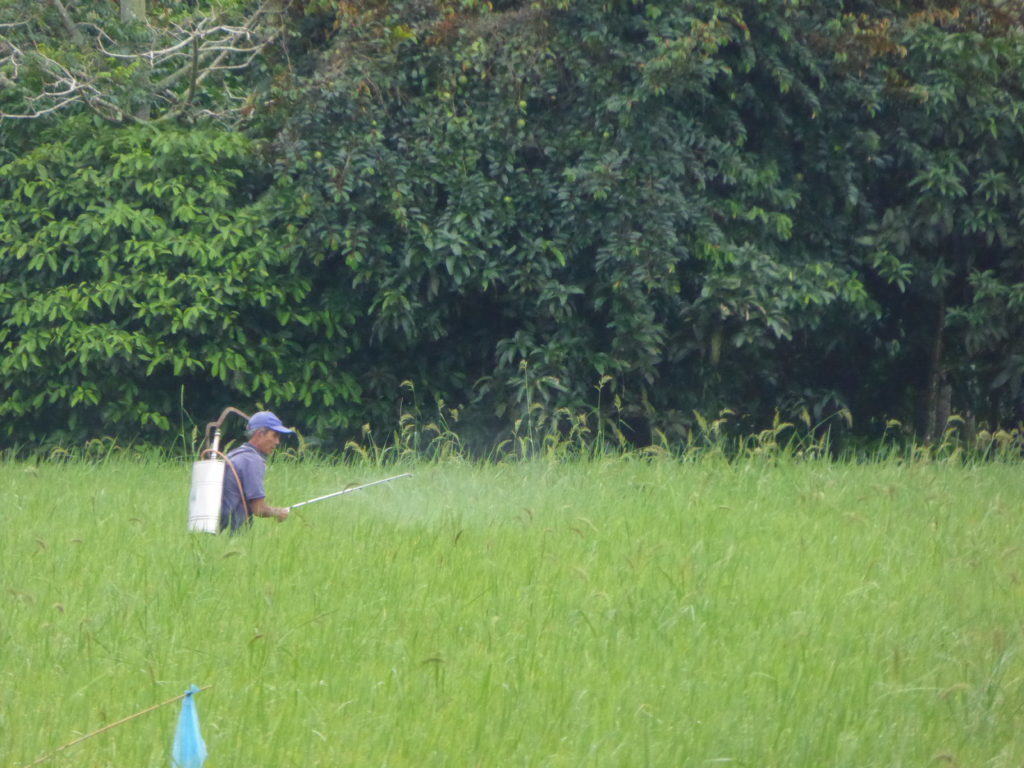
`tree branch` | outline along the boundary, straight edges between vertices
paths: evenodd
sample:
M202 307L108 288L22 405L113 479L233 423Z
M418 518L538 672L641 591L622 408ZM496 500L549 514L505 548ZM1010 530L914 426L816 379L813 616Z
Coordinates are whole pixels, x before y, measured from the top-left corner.
M85 39L71 17L66 8L60 0L49 0L55 8L70 36L74 44L82 47L85 43Z
M34 119L56 111L74 102L79 100L78 94L65 100L47 108L28 114L17 114L0 112L0 119Z
M214 72L247 69L270 44L282 37L280 26L269 21L291 1L265 0L240 24L224 23L214 15L195 15L186 23L158 27L148 23L154 45L148 50L133 50L129 41L118 40L92 22L76 23L68 10L68 0L47 0L57 13L71 41L82 49L91 48L94 54L67 66L41 49L32 36L14 30L32 22L1 23L0 30L0 88L22 88L20 109L0 113L0 119L29 119L46 115L79 103L109 120L122 121L128 119L149 120L148 106L164 103L164 113L155 119L166 120L180 116L185 110L195 108L200 85ZM130 87L143 89L130 100L143 103L143 111L133 116L116 105L123 99L118 86L109 84L106 73L116 60L146 61L153 76L134 80ZM225 103L197 112L227 118L239 109L230 93ZM174 86L187 77L187 87L174 90Z
M183 77L192 71L192 61L156 83L156 89L161 90L167 89ZM256 22L265 11L268 4L264 3L253 13L241 28L235 28L234 39L243 35L250 35ZM210 67L217 67L230 51L222 50ZM212 49L203 49L200 58L207 58Z

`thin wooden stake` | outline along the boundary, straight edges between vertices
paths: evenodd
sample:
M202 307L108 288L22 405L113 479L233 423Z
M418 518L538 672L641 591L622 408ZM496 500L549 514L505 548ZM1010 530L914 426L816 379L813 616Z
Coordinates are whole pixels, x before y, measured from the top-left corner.
M30 768L48 760L68 748L125 723L147 713L184 698L190 693L187 692L151 706L145 709L78 738L60 747L28 764L24 768ZM201 688L193 693L201 692L211 688L212 684Z

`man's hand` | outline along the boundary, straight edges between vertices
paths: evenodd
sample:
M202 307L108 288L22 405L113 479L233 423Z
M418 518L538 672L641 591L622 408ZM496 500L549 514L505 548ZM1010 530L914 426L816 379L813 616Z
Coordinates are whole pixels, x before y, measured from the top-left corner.
M268 506L264 498L254 499L248 501L251 514L256 517L271 517L276 518L278 522L282 522L289 516L290 508L277 508Z

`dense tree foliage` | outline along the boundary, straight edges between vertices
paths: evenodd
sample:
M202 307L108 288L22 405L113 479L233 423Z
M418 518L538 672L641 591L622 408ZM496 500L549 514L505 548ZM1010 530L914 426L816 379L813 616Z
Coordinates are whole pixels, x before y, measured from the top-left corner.
M1017 5L1004 2L852 2L469 0L150 3L147 17L117 15L113 3L34 4L35 13L0 20L0 113L26 116L52 105L61 67L95 90L36 117L0 119L0 408L7 440L142 431L159 440L181 407L201 420L224 404L271 404L324 436L344 436L366 422L393 425L412 381L419 398L460 407L466 430L486 435L563 413L588 412L643 443L655 429L680 438L700 413L732 408L754 429L778 411L816 423L847 408L862 433L896 417L932 440L954 411L995 426L1024 417L1022 132L1024 29ZM25 3L1 0L0 9L14 11Z

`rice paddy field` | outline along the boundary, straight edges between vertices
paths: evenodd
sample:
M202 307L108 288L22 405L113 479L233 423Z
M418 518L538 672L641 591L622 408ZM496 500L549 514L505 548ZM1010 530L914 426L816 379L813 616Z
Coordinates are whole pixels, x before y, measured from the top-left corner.
M631 456L577 461L441 462L388 466L273 460L267 478L270 503L280 506L406 470L415 476L304 508L283 524L264 519L239 537L187 533L188 461L117 459L88 463L0 462L0 768L25 766L69 741L197 685L210 687L196 697L210 768L269 766L978 766L1007 768L1024 764L1024 471L1019 464L642 459ZM44 760L46 766L168 766L178 710L173 703Z

